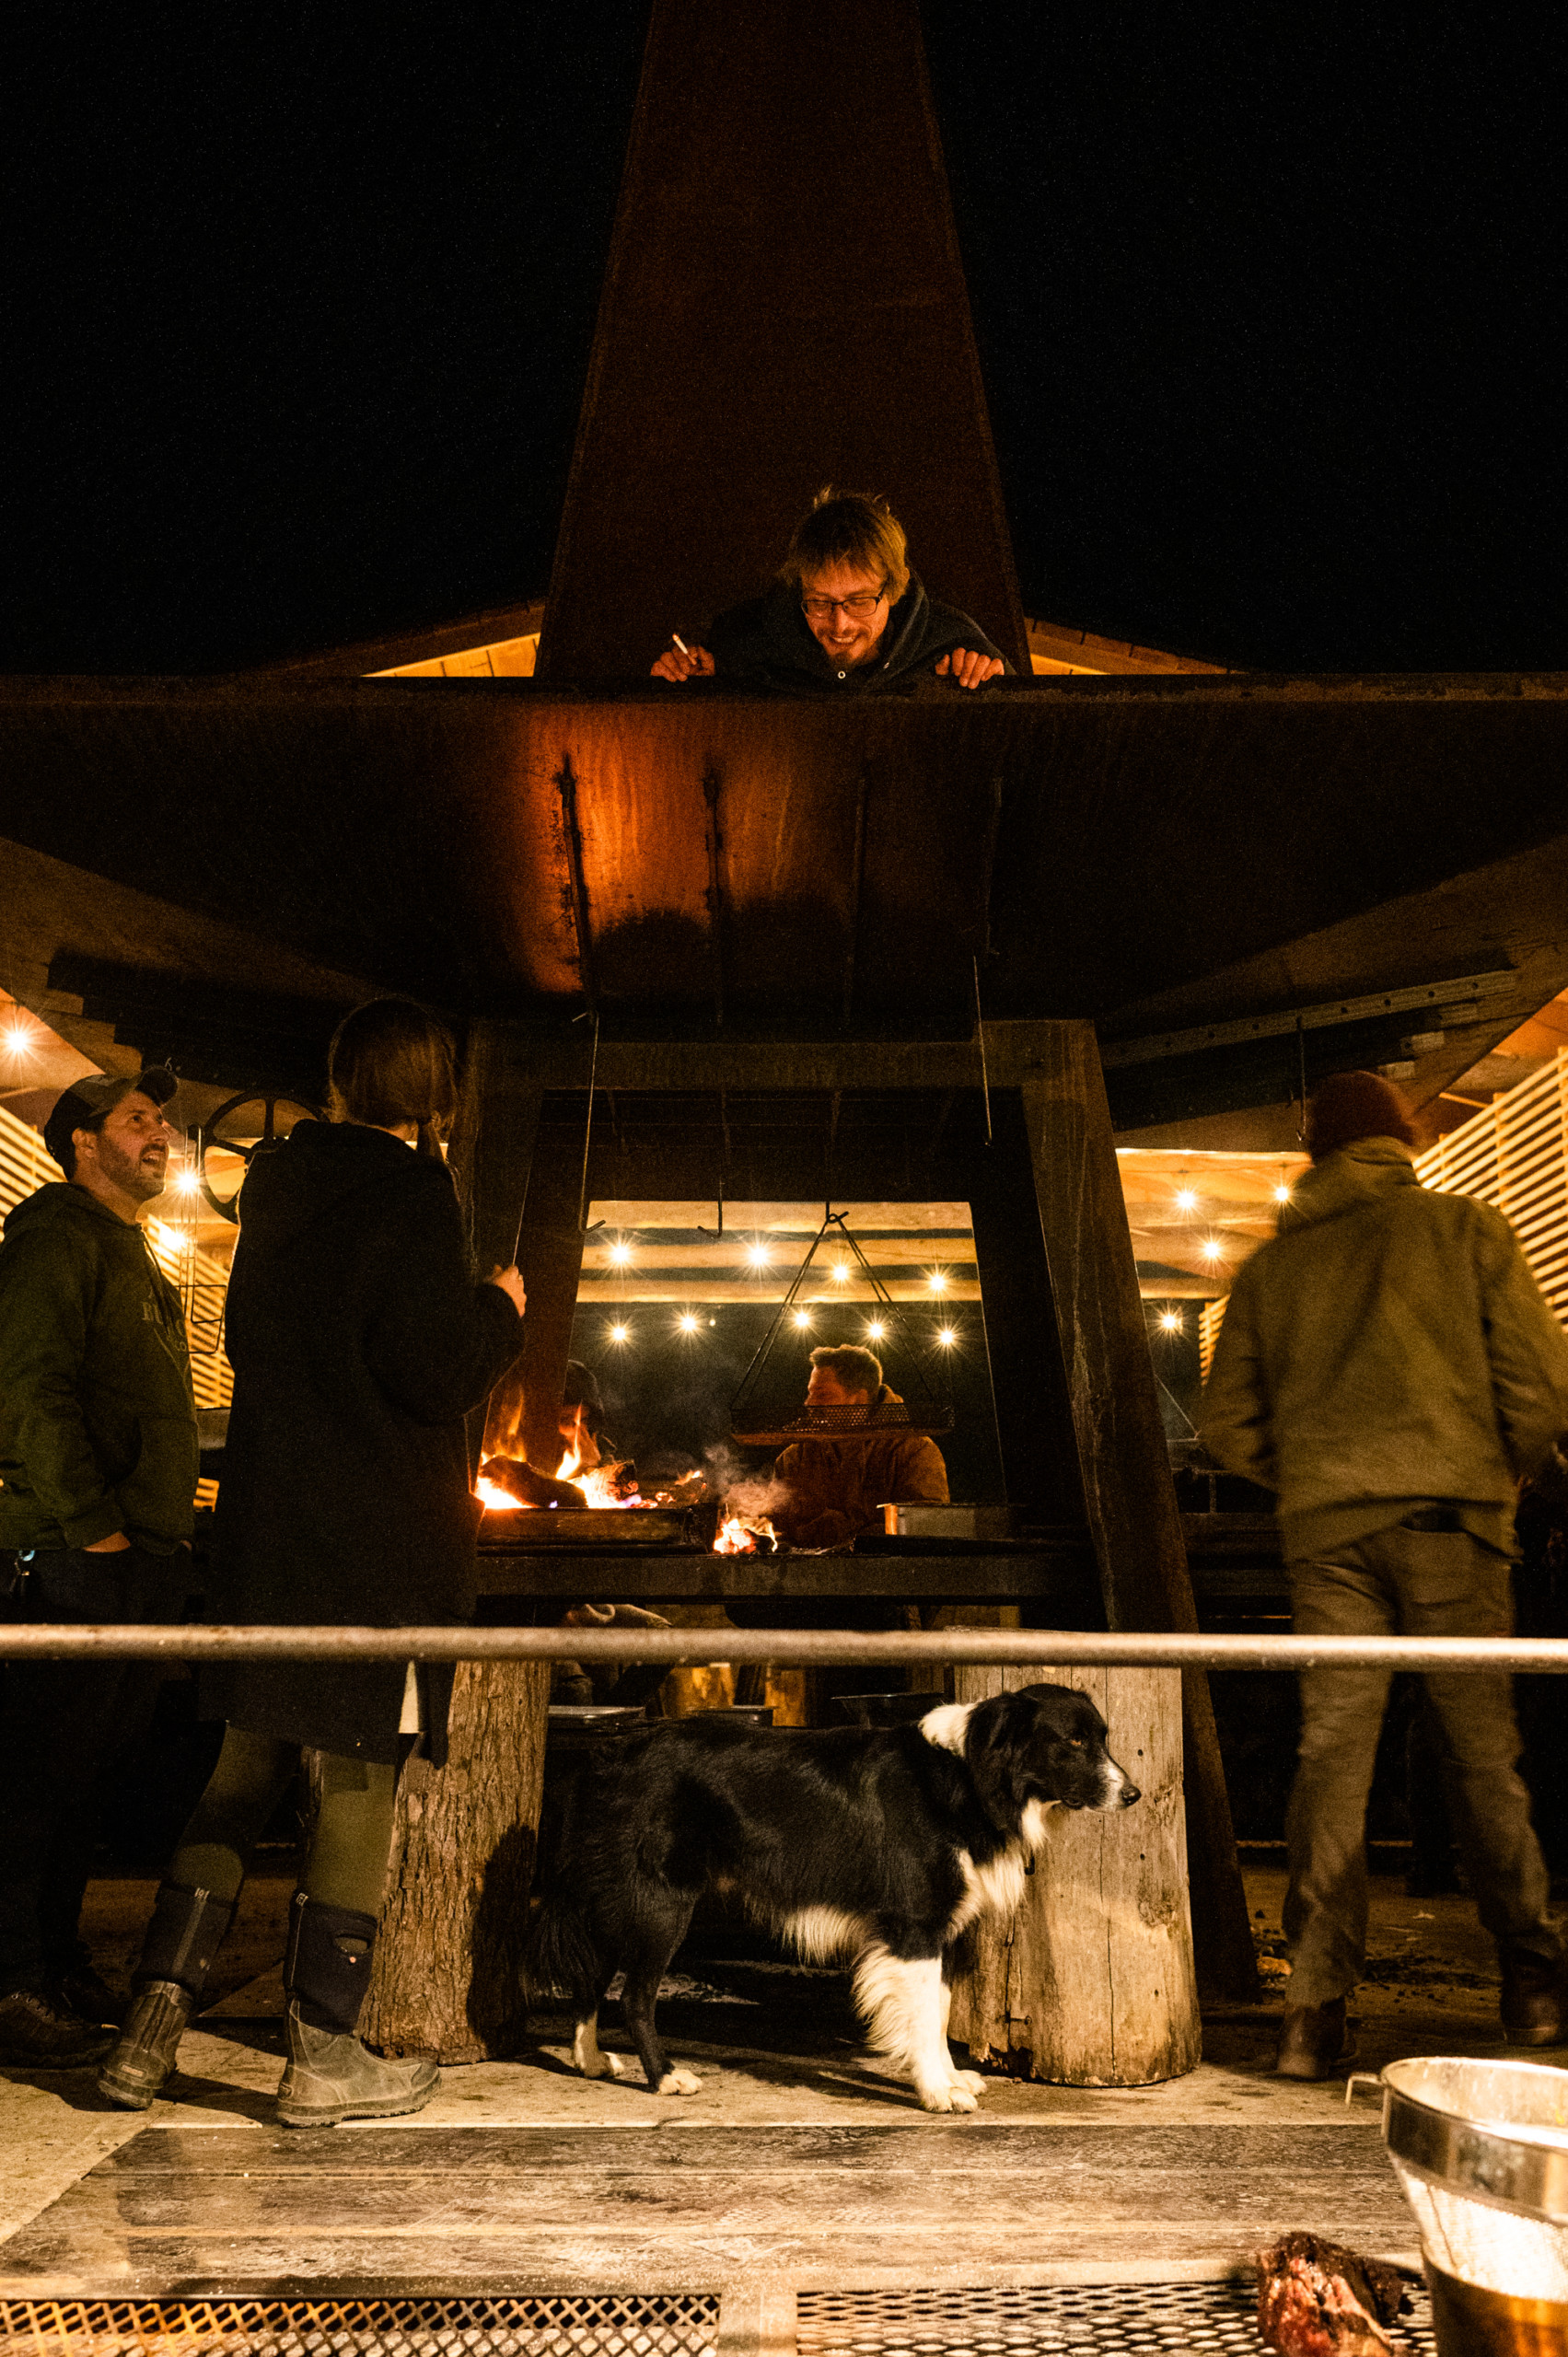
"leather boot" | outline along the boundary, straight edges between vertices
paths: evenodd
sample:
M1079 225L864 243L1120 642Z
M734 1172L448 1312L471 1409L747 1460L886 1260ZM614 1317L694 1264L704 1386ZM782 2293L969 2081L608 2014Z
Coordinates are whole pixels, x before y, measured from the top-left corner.
M1320 2006L1290 2008L1283 2016L1275 2061L1275 2074L1291 2079L1318 2083L1337 2076L1357 2059L1355 2037L1345 2020L1345 2001L1342 1997Z
M334 2126L344 2119L397 2117L422 2110L439 2084L440 2071L429 2056L386 2060L374 2056L354 2033L365 1991L368 1984L377 1930L376 1918L317 1902L298 1891L294 1901L285 1973L288 2060L277 2093L277 2118L286 2127Z
M166 1882L160 1886L133 1985L132 2002L123 2026L99 2073L99 2092L123 2108L146 2109L160 2093L174 2068L180 2041L198 2005L213 1957L232 1920L236 1903L214 1899L209 1892Z
M1503 1979L1500 2011L1506 2043L1533 2047L1556 2046L1568 2039L1563 1994L1563 1959L1543 1956L1532 1951L1518 1949L1500 1952Z

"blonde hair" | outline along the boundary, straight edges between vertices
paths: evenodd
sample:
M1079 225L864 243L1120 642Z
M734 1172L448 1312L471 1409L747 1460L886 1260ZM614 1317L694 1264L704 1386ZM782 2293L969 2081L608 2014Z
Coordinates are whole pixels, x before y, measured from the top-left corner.
M412 999L390 997L368 1001L342 1020L333 1036L328 1054L330 1118L389 1129L410 1121L417 1125L419 1151L436 1155L456 1111L455 1049L450 1036L439 1020Z
M830 483L819 490L807 515L795 528L779 576L797 587L835 563L848 563L886 579L889 602L896 604L908 587L907 536L881 494L837 491Z

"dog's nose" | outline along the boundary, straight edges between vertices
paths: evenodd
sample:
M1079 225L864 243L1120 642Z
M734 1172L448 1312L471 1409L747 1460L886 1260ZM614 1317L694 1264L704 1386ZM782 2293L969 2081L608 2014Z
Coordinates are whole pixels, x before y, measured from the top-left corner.
M1141 1797L1140 1789L1129 1782L1124 1788L1121 1796L1121 1805L1124 1808L1134 1805Z

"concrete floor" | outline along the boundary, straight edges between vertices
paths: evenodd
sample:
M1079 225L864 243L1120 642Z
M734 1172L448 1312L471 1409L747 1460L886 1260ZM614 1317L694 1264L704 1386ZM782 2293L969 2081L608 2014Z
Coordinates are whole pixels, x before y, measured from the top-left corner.
M1376 2105L1346 2107L1343 2084L1296 2086L1270 2075L1284 1980L1278 1960L1282 1873L1249 1875L1256 1933L1275 1994L1260 2006L1206 2014L1203 2063L1185 2079L1142 2090L1084 2090L994 2079L975 2119L933 2119L863 2051L841 1976L714 1958L671 1988L660 2011L673 2055L703 2080L695 2096L656 2100L640 2080L587 2084L570 2071L565 2022L541 2024L541 2043L519 2060L452 2070L418 2119L291 2135L271 2123L281 2054L279 1971L289 1879L252 1880L225 1956L216 2001L187 2037L170 2096L142 2116L105 2107L87 2073L0 2073L0 2296L262 2282L591 2284L669 2288L784 2275L796 2283L1169 2279L1225 2273L1273 2231L1304 2225L1415 2262L1411 2225L1380 2148ZM1408 1898L1400 1881L1376 1880L1368 1976L1356 2000L1365 2070L1403 2053L1483 2051L1499 2044L1496 1971L1468 1900ZM151 1896L150 1884L94 1884L87 1931L107 1978L129 1971ZM611 2009L604 2043L626 2050Z

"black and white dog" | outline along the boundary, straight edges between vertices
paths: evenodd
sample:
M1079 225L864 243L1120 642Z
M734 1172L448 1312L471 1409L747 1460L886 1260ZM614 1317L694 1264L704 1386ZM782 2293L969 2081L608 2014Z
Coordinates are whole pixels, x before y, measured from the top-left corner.
M584 1777L569 1810L552 1888L530 1932L523 1976L533 2001L567 1995L577 2016L573 2058L587 2077L619 2076L621 2062L598 2045L598 2012L616 1971L624 1970L623 2013L651 2087L660 2094L694 2093L699 2080L669 2063L654 2022L658 1987L704 1890L732 1890L810 1961L854 1957L854 1993L877 2048L912 2081L927 2111L973 2111L984 2081L954 2067L947 2041L946 1951L977 1917L1016 1908L1051 1809L1110 1810L1133 1805L1140 1794L1107 1749L1105 1722L1078 1690L1041 1683L972 1703L937 1705L913 1725L800 1733L695 1719L651 1726Z

